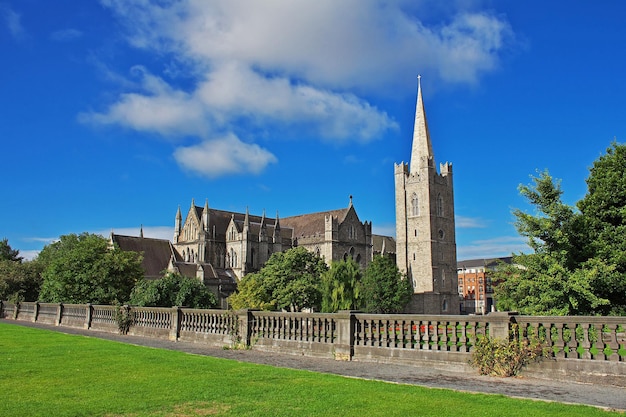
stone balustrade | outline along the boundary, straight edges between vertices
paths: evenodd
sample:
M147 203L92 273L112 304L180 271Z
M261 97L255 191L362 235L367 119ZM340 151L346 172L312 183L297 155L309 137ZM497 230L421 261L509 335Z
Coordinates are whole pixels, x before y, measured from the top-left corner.
M577 316L557 317L523 316L512 313L492 313L482 316L424 315L385 315L348 311L331 314L275 312L244 310L236 311L193 309L180 307L162 308L43 303L20 303L0 302L0 318L33 322L111 332L119 332L118 315L120 307L131 317L129 335L204 343L216 347L245 348L309 356L332 357L338 360L370 361L411 365L418 364L445 369L469 370L468 362L476 339L485 336L501 339L539 341L552 356L524 372L537 376L553 378L578 378L585 381L588 376L610 378L615 383L626 385L626 317L595 317Z

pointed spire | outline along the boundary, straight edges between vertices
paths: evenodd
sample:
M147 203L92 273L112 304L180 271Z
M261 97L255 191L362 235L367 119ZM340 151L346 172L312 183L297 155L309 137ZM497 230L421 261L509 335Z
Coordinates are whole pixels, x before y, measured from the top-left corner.
M144 236L143 230L143 226L141 223L140 228L140 238L143 238Z
M280 230L279 215L279 213L277 209L276 213L275 230Z
M352 207L353 205L353 197L351 194L349 197L349 207Z
M203 211L203 220L202 218L203 224L203 228L206 233L210 230L209 221L209 212L208 197L205 201L205 203Z
M175 229L173 243L177 243L182 230L182 215L181 210L179 204L175 219Z
M249 209L250 208L246 207L246 211L244 219L244 229L249 228L250 224L249 215Z
M275 244L281 243L281 233L279 219L279 213L277 209L274 230L273 240Z
M266 225L266 212L264 208L263 211L261 221L261 225L260 223L261 228L265 227Z
M421 87L421 76L418 74L418 86L417 99L414 128L410 166L410 173L416 172L422 165L422 160L428 161L429 158L433 158L433 152L427 122L422 96Z

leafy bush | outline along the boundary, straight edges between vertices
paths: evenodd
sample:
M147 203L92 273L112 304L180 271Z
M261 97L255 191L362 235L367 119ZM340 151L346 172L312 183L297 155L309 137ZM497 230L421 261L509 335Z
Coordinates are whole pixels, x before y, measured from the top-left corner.
M476 343L469 362L470 365L478 369L479 374L484 375L505 377L516 376L529 362L538 361L547 356L547 352L538 340L519 340L513 336L510 340L505 340L483 336ZM515 333L515 329L511 332Z
M177 273L167 272L162 278L155 280L142 280L133 288L130 298L130 304L145 307L161 307L184 306L194 308L214 308L217 304L217 300L214 294L201 282L197 279L193 278L185 277Z

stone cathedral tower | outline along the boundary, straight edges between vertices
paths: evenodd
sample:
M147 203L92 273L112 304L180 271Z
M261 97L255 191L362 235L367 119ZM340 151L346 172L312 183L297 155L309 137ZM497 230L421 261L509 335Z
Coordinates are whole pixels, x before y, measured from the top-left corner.
M414 295L407 312L422 314L460 314L457 284L455 228L452 167L451 163L442 163L437 173L422 97L420 78L418 76L418 87L414 129L410 164L394 164L395 178L396 233L396 259L399 270L407 275L414 288Z

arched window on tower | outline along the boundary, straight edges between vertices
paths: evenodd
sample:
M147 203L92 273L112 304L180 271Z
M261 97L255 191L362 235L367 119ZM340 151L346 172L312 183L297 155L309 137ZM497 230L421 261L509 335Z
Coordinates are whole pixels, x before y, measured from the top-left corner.
M411 198L411 215L414 216L418 216L419 214L419 202L418 197L416 193L413 193L412 197Z
M437 216L442 217L444 216L444 209L443 198L440 193L439 195L438 193L437 199L437 203L436 208L437 212Z

